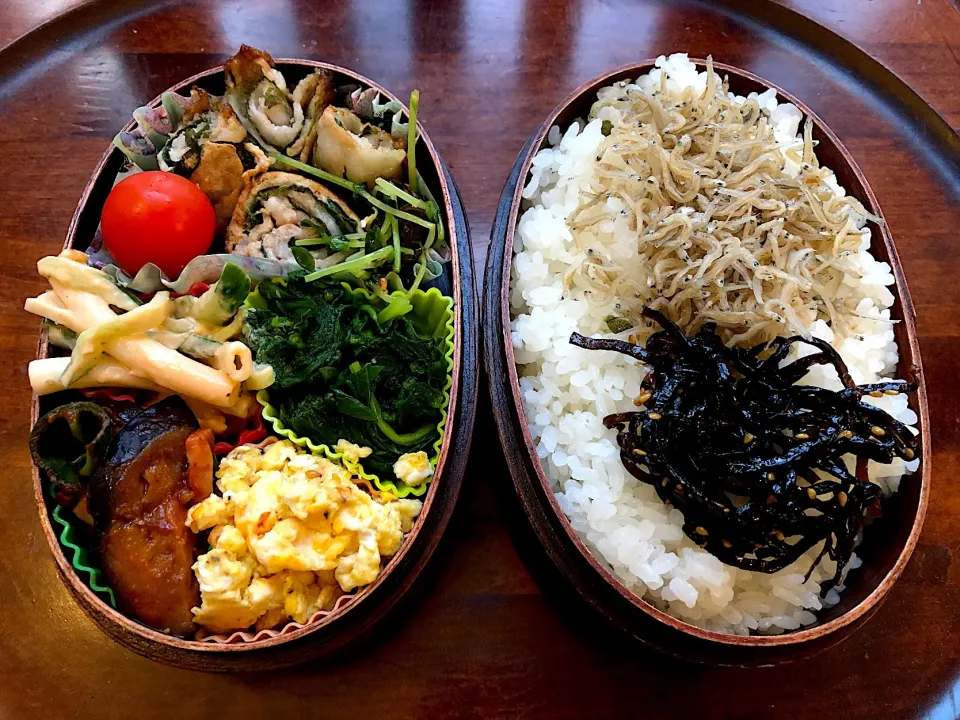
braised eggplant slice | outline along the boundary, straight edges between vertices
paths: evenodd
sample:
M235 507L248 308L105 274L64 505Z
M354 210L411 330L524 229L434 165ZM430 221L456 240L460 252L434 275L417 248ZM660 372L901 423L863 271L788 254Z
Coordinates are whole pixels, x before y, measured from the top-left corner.
M90 509L99 533L102 565L122 611L161 631L186 636L194 632L191 609L199 604L199 591L192 569L197 553L196 538L185 525L188 505L193 498L188 479L186 440L198 426L193 415L180 398L171 398L148 408L133 408L121 414L126 423L118 433L102 466L94 475L90 484Z
M30 435L30 450L35 465L47 474L48 478L58 486L58 498L68 505L75 501L104 458L113 437L113 418L104 408L92 402L76 402L60 406L47 413L37 421Z

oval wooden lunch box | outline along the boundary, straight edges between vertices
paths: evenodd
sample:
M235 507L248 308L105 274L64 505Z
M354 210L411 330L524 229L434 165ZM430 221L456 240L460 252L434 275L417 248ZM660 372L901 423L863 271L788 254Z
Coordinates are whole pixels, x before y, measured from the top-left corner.
M460 491L469 451L476 407L479 364L476 292L467 222L458 190L445 163L421 125L417 153L417 168L443 208L452 258L444 275L446 287L440 288L454 299L455 348L447 425L435 475L425 496L422 512L399 552L388 561L375 582L327 615L299 629L263 639L225 644L184 639L163 634L119 613L102 600L79 578L58 541L51 518L52 504L45 498L45 483L33 468L34 493L43 530L62 579L89 616L109 635L123 645L147 657L181 667L211 671L259 670L285 667L334 652L364 636L387 618L399 619L394 611L426 568L451 517ZM101 159L83 193L68 230L64 248L85 249L97 233L101 209L124 159L120 151L112 146ZM344 67L304 60L280 59L275 63L293 83L315 68L333 71L338 85L357 84L375 88L392 101L399 99L374 82ZM194 84L218 96L224 92L223 66L217 66L186 79L167 90L187 94ZM53 403L33 396L31 424ZM45 335L41 334L37 357L46 357L49 350ZM149 105L159 105L159 95ZM133 129L133 121L123 129Z
M577 118L586 118L600 88L650 72L655 62L651 60L621 68L591 80L566 98L548 117L524 146L503 189L492 233L484 287L484 354L495 418L516 492L532 533L546 552L540 555L552 584L560 587L565 600L577 609L590 608L620 632L676 657L699 662L726 665L759 665L788 661L811 655L845 639L875 611L908 562L920 535L930 491L930 438L927 396L922 373L914 310L893 240L885 223L871 223L873 255L891 265L896 282L892 316L899 321L894 327L900 355L897 377L919 374L919 391L909 396L910 406L918 415L924 455L919 470L902 481L899 491L884 503L883 517L873 524L857 551L864 565L849 574L839 605L821 612L816 624L797 631L778 635L740 637L703 630L660 611L626 588L605 564L589 551L561 510L536 453L522 405L511 338L509 288L516 225L521 211L521 194L535 153L547 145L546 136L555 124L563 131ZM839 183L879 218L883 214L862 172L834 133L803 103L780 88L744 70L714 62L715 71L728 77L731 91L744 95L773 88L781 101L793 103L814 122L814 135L821 164L834 169Z

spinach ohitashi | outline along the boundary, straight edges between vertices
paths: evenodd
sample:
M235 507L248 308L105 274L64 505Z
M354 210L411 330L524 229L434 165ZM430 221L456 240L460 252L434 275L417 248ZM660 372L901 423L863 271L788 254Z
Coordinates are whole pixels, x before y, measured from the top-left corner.
M361 461L367 471L385 477L393 477L393 465L399 455L423 450L430 454L439 434L447 372L443 338L422 334L402 307L398 309L341 287L306 282L301 272L280 281L264 281L258 288L262 306L248 311L243 333L258 361L272 365L276 379L269 396L282 422L297 434L333 448L341 438L373 449L373 453Z

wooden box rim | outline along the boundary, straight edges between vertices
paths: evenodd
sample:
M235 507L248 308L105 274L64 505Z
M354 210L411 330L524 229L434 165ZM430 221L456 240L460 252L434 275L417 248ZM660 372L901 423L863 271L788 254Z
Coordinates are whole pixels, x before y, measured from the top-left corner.
M917 336L914 307L893 240L873 191L853 157L829 126L806 104L779 86L753 73L729 64L713 62L715 71L739 77L776 91L779 101L793 103L837 148L864 191L855 193L868 209L881 218L881 223L872 225L875 239L878 228L887 257L878 259L889 263L895 279L896 299L902 311L908 346L899 348L900 358L910 357L918 371L917 412L923 450L920 469L909 477L920 483L919 500L913 525L903 548L892 567L869 594L854 607L825 623L778 635L737 636L703 629L678 619L654 607L633 592L587 548L560 507L539 459L526 421L512 341L509 297L514 240L524 188L534 156L542 148L550 129L570 105L620 80L634 79L654 68L656 59L624 65L587 81L567 96L546 118L528 142L518 159L519 171L506 221L498 310L488 306L495 299L488 293L486 316L499 311L500 341L504 350L512 406L522 438L521 451L534 471L542 492L565 533L599 578L642 613L676 631L710 643L743 648L774 648L801 644L820 639L856 621L873 611L902 573L919 539L929 500L931 473L930 453L929 408ZM697 66L706 66L706 60L690 58ZM501 439L508 442L501 427ZM507 195L508 183L501 200Z
M79 577L63 551L49 515L43 491L43 482L36 466L31 464L34 494L43 533L52 552L61 578L88 614L105 629L112 624L135 639L132 645L142 653L141 640L177 650L209 655L235 655L275 648L304 638L330 625L366 601L382 585L413 547L426 518L433 508L439 487L446 482L456 482L456 487L446 509L446 516L430 544L421 549L425 561L433 552L449 520L462 483L462 470L448 478L445 471L453 462L450 455L460 402L460 385L463 366L464 334L470 330L463 326L463 303L473 303L475 290L473 282L463 283L458 240L462 241L451 197L452 192L445 165L429 136L418 121L419 142L426 151L436 172L447 231L447 242L451 249L451 275L454 303L454 348L452 378L446 426L434 477L423 500L423 507L413 530L407 535L399 552L394 555L372 584L362 589L355 597L316 621L293 631L258 640L224 643L184 639L163 633L129 618L102 600ZM380 84L346 67L321 61L276 57L275 65L327 70L378 91L388 99L400 103L406 113L407 105ZM112 157L121 152L112 144L104 153L94 169L83 191L67 230L63 250L73 246L82 214L98 181ZM146 104L151 107L158 106L163 93L182 92L225 71L221 64L195 74L171 86ZM47 357L49 347L45 333L41 331L36 358ZM31 427L39 417L40 398L34 393L31 404ZM392 605L407 591L408 585L394 593ZM461 432L471 434L473 407L468 422ZM121 129L128 132L136 126L132 119Z

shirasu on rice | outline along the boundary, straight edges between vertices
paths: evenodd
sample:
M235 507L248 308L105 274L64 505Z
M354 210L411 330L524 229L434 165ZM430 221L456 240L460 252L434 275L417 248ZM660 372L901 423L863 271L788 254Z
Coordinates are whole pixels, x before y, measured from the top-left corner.
M804 125L803 140L779 140L757 97L735 98L707 60L707 84L701 93L689 87L678 93L666 92L666 74L662 75L660 91L645 92L640 86L623 82L601 93L589 116L604 119L604 139L598 150L595 181L568 219L580 252L565 279L565 285L589 291L589 298L602 303L618 300L617 315L632 324L640 341L655 330L639 316L644 306L659 310L690 333L709 320L716 323L728 344L750 344L781 335L805 334L817 319L825 320L841 338L847 334L859 299L841 292L845 276L860 276L856 256L862 246L865 219L877 220L855 198L837 195L833 172L818 165L810 118ZM612 222L626 222L636 234L639 253L623 260L590 238L612 230Z

